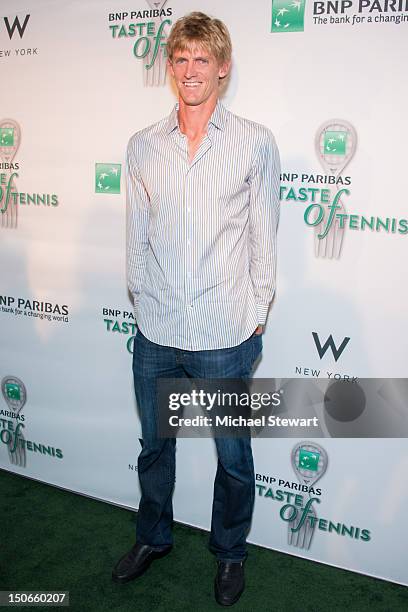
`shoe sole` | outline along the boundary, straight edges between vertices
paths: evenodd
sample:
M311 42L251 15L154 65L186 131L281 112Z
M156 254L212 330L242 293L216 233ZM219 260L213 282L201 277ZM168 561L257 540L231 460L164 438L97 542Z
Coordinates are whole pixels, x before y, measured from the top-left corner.
M171 547L160 552L155 552L154 555L150 556L146 561L139 569L139 570L128 576L121 578L112 573L112 580L116 583L123 584L131 581L139 577L145 573L149 568L153 561L163 557L170 553L173 547Z

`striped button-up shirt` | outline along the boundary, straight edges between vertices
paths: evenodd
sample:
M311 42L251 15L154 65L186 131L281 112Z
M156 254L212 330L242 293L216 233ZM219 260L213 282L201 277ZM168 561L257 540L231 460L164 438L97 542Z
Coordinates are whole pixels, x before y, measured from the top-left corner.
M219 101L208 123L208 130L191 162L188 157L188 139L181 133L178 123L177 105L169 117L133 135L127 148L127 266L129 287L134 299L136 322L142 333L154 343L189 350L209 350L236 346L252 335L258 324L264 324L275 289L276 247L276 234L279 212L279 192L280 170L279 154L272 134L266 127L233 115Z

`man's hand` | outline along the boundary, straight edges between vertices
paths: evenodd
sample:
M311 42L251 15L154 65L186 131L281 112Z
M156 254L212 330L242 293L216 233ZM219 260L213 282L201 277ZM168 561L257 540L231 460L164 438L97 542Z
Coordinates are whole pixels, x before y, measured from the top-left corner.
M264 327L266 327L262 325L258 325L258 326L255 331L254 334L255 335L262 335L264 331Z

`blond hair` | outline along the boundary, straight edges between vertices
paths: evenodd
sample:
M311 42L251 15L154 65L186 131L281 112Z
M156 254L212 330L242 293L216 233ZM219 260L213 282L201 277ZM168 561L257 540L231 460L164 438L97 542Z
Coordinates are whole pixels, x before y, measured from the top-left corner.
M167 55L172 62L174 52L189 49L194 44L202 46L214 56L220 65L231 60L232 48L231 40L228 30L222 21L218 19L212 18L201 12L192 12L176 21L171 31L167 41Z

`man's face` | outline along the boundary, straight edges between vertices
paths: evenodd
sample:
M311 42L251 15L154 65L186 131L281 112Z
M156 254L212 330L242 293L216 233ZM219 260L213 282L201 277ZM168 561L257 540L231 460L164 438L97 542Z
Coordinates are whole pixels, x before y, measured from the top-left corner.
M220 65L214 56L204 48L198 45L192 45L191 48L182 51L178 50L174 52L172 61L169 61L169 65L170 71L174 79L180 97L187 106L197 106L204 103L209 99L218 97L219 83L219 78L225 77L228 72L230 62Z

